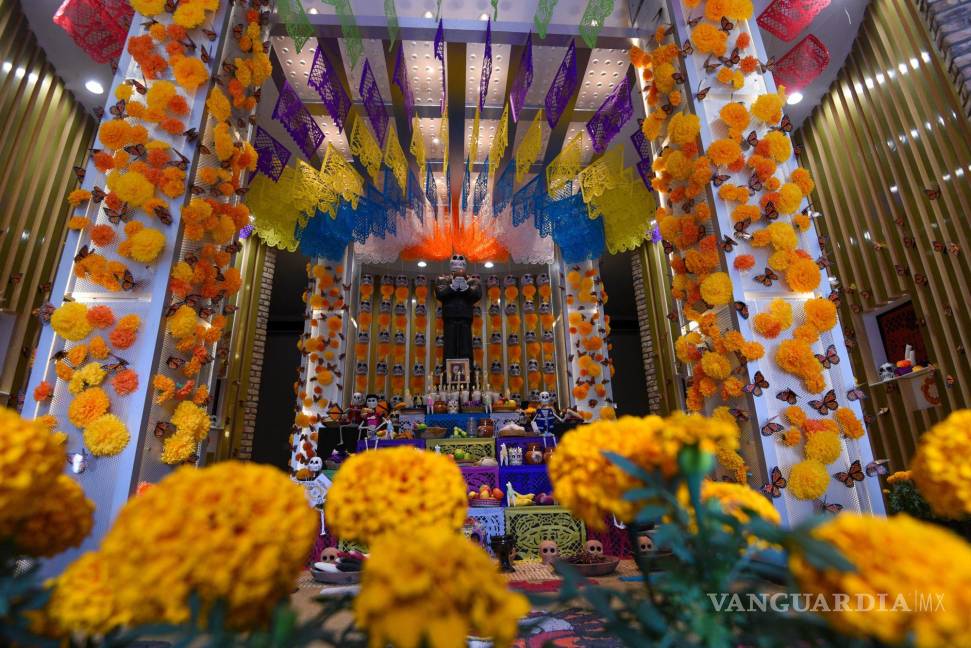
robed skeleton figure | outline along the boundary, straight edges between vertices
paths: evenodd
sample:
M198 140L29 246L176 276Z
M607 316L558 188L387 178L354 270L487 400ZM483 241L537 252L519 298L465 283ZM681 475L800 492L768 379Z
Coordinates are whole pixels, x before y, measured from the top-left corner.
M473 306L481 299L482 291L478 279L469 279L466 274L466 261L463 255L453 254L449 263L450 274L437 277L435 288L435 296L442 304L442 313L444 328L444 359L468 359L470 368L473 367L473 352L471 324L473 317Z

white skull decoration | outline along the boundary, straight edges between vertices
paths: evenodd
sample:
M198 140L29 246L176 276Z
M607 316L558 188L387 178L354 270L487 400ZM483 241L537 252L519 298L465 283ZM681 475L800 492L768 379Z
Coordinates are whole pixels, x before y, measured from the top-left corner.
M650 535L643 534L638 536L638 552L642 554L651 553L654 549L654 542Z
M447 405L448 413L453 414L459 413L459 402L454 396L448 400Z
M377 408L378 402L378 397L373 394L369 394L366 399L365 403L367 408L373 410Z
M339 550L335 547L328 547L323 549L320 555L320 562L329 563L337 563L339 558Z
M559 552L557 543L552 540L542 540L539 545L539 550L542 561L547 565L551 565L559 559Z
M360 392L354 392L351 398L351 405L357 406L359 407L364 405L365 399L364 395Z
M604 549L603 545L601 541L594 539L590 539L592 540L587 540L585 547L586 547L586 552L592 556L599 557L604 557Z
M322 460L319 456L315 456L310 458L307 465L308 469L315 473L319 473L323 468L323 464Z
M453 254L449 262L449 268L452 273L465 273L467 265L465 257L459 254Z
M546 406L550 405L552 401L552 397L549 391L541 391L539 395L539 400L540 404Z
M889 380L895 378L895 366L890 363L883 363L879 368L879 373L881 380Z

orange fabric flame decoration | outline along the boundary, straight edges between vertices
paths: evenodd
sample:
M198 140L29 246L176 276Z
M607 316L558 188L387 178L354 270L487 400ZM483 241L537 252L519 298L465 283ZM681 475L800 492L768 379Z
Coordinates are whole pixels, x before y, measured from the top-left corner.
M453 253L464 255L467 260L474 263L489 261L506 261L509 253L504 246L479 226L478 220L473 220L468 224L457 224L450 222L445 222L435 225L432 233L421 241L418 245L408 247L400 254L404 260L448 260Z

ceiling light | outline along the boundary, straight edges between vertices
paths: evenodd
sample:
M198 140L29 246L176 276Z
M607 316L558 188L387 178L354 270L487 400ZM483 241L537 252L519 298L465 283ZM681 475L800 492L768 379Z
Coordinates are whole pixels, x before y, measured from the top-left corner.
M9 61L5 61L3 64L2 68L4 72L10 72L13 66Z
M427 267L427 262L423 261L419 261L418 260L417 265L419 268L423 268Z
M488 21L489 19L489 15L486 13L482 13L480 16L480 20L484 21Z
M804 99L803 94L797 91L789 95L787 101L788 105L795 105L799 103Z
M315 8L312 8L308 10L308 13L316 15L318 12L319 11Z
M96 95L100 95L104 93L104 88L102 84L96 80L92 79L85 82L85 88L91 93Z
M490 269L494 267L494 263L490 261L486 261L484 264L484 266L486 269Z
M635 38L630 38L630 43L634 46L639 46L640 40L641 39Z
M440 140L438 137L434 137L432 140L433 144L437 145L440 144Z
M431 11L426 11L424 15L424 16L426 19L430 19L434 18L434 17Z

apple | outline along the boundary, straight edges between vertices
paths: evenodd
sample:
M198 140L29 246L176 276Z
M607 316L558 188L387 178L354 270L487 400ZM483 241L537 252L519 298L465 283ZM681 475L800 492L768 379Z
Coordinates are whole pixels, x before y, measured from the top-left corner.
M492 497L495 499L501 499L504 497L504 493L501 489L497 488L493 488L492 491Z

